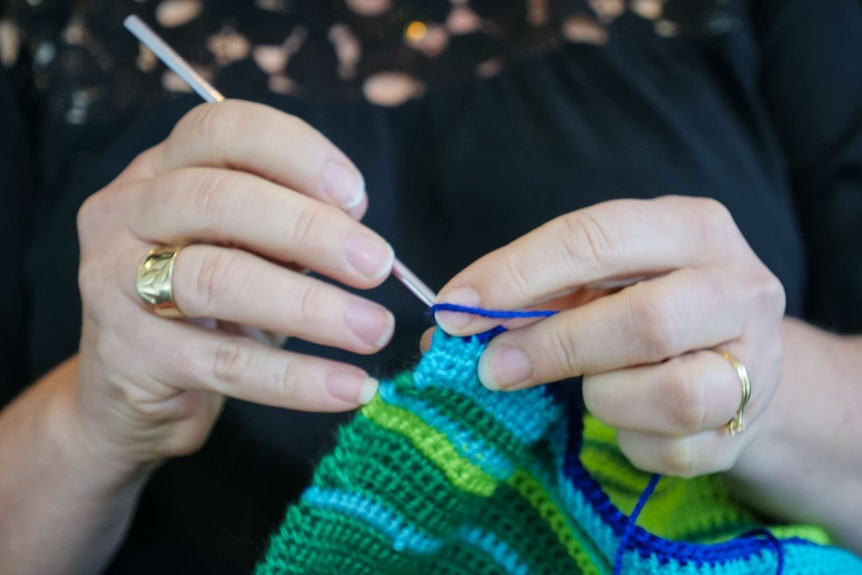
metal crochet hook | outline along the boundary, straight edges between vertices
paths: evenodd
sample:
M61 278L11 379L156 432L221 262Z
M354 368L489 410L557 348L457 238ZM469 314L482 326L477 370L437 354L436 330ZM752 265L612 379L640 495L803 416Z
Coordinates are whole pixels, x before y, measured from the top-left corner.
M199 74L178 54L147 25L138 17L133 15L126 18L124 22L125 27L143 44L148 48L167 66L181 78L205 101L211 103L221 102L226 98ZM393 275L415 296L427 306L432 306L436 300L436 294L408 268L399 259L395 258L393 266Z

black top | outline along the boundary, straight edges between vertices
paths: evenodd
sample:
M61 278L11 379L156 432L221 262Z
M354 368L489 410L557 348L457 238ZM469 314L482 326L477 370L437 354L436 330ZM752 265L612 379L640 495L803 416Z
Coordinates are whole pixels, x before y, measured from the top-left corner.
M263 101L304 118L338 144L365 173L371 205L366 222L391 242L401 258L435 289L474 259L562 213L613 198L676 194L714 197L726 204L756 252L786 286L789 313L839 331L862 330L862 15L859 0L670 0L476 0L469 2L379 0L204 2L193 0L125 0L77 2L46 1L7 4L0 40L11 38L14 19L24 46L16 55L4 44L0 74L0 231L4 248L4 279L0 283L0 403L76 350L80 327L75 212L85 198L111 180L137 153L161 140L183 113L197 103L119 27L123 16L137 11L231 97ZM341 416L305 415L231 400L206 446L197 454L164 464L148 484L129 537L108 573L248 573L289 500L302 488ZM421 305L391 279L372 296L395 311L399 326L392 346L371 359L317 350L384 374L406 365L427 322Z

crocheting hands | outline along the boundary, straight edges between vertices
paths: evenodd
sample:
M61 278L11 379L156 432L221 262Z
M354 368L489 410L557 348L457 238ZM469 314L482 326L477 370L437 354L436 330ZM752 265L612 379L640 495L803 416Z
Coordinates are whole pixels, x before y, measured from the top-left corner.
M709 199L670 197L647 201L609 201L558 218L504 247L485 256L454 277L442 291L438 301L494 309L541 307L565 310L554 317L527 324L507 324L512 330L494 339L480 360L480 378L490 389L515 390L582 375L585 404L593 415L618 430L618 444L633 464L647 471L686 477L729 470L758 433L758 418L764 414L778 386L782 368L781 325L786 301L782 285L757 258L722 205ZM725 426L741 404L740 380L731 364L713 350L719 347L746 364L753 382L751 402L745 412L747 433L731 438ZM490 320L443 311L436 318L447 332L465 336L492 328ZM600 289L626 278L647 278L622 289Z
M81 247L80 283L84 307L78 394L82 421L101 452L144 463L196 450L207 437L225 396L289 408L322 411L351 410L372 397L378 383L356 367L274 349L265 332L283 334L360 353L373 353L388 341L393 329L393 316L384 308L299 272L304 267L356 288L370 288L382 282L392 268L393 252L385 241L355 220L365 212L367 201L361 176L343 153L305 123L271 108L239 101L198 107L182 119L167 140L140 155L113 183L90 198L81 209L78 222ZM149 249L156 245L188 245L177 257L172 281L175 300L189 321L176 321L157 317L145 310L135 289L135 269Z

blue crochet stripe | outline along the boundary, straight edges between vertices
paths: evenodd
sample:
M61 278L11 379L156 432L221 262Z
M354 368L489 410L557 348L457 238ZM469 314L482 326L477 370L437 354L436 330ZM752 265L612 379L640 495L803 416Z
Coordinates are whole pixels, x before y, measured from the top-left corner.
M572 416L579 411L570 394L556 393L552 390L547 396L554 398L570 416L566 418L569 427L551 425L550 446L557 463L561 504L570 511L573 521L590 534L609 565L616 556L616 569L637 575L659 573L703 573L704 568L711 572L733 575L769 573L784 575L824 575L862 573L862 560L840 548L821 546L800 538L777 539L774 535L752 534L722 543L708 545L664 540L635 525L636 518L658 481L658 476L654 477L640 498L632 516L627 516L618 510L579 460L583 428L583 420ZM554 311L500 311L445 304L439 304L431 308L430 313L441 311L461 312L494 319L539 318L554 316ZM482 343L505 331L501 326L473 338ZM492 412L500 408L495 402L488 406Z
M430 554L438 552L444 546L442 541L428 535L408 524L395 512L367 496L335 489L326 489L312 486L303 495L301 500L314 507L329 509L351 516L374 527L393 541L393 548L398 551L408 550L422 554Z
M312 506L323 509L329 509L345 514L373 527L392 541L393 549L400 552L405 551L426 555L437 553L447 544L459 541L474 546L488 555L509 575L531 575L528 567L518 559L518 554L504 542L493 535L475 527L463 527L457 531L451 539L440 539L429 535L410 525L395 512L369 497L360 494L334 489L311 487L302 495L302 501Z
M448 383L444 385L434 385L435 388L448 390L470 400L486 412L498 423L505 427L520 441L526 444L534 443L543 437L547 427L544 417L539 416L537 412L561 412L560 408L542 388L535 388L521 392L517 395L498 393L491 406L488 395L492 393L487 391L478 384L469 386L453 385ZM525 410L524 405L541 405L542 407L531 407L531 410ZM524 400L523 404L519 399Z
M477 528L462 528L457 535L459 539L481 550L491 557L492 557L495 563L511 575L530 575L530 571L527 565L520 561L517 552L512 549L503 541L496 537L492 534L481 530Z
M628 519L627 524L619 543L614 565L614 575L623 575L623 566L625 553L628 546L628 542L633 533L636 526L637 519L642 511L647 502L654 492L661 478L660 474L654 474L651 478L647 486L639 497L635 506Z
M694 573L710 567L723 574L744 574L823 575L841 573L862 573L862 560L840 548L821 546L801 538L780 539L780 552L774 542L758 536L744 537L717 544L703 544L668 541L635 526L627 540L623 571L628 574L679 573ZM569 418L569 428L564 435L555 425L550 438L551 447L560 470L560 500L576 522L581 524L586 532L593 534L594 540L608 561L615 557L630 518L618 510L578 459L583 421Z
M425 402L416 398L402 395L397 393L394 385L390 382L381 382L378 393L380 397L385 403L406 409L419 417L430 426L444 433L458 453L496 479L502 481L508 478L514 473L515 463L503 455L494 447L435 410Z
M473 357L479 356L486 345L474 343L476 348L470 353L461 352L457 355L467 359L461 361L464 365L456 365L449 363L456 361L450 357L457 354L439 354L447 359L442 362L433 362L428 358L417 366L412 378L418 390L432 387L451 390L470 399L497 421L504 426L517 438L526 444L533 444L545 435L548 425L562 415L564 409L555 399L548 388L544 386L521 391L517 394L494 392L486 390L479 382ZM443 350L457 339L440 331L434 334L434 348ZM440 378L440 373L445 371L448 376ZM531 409L524 409L524 405L530 405ZM458 343L459 349L463 349L463 344ZM457 372L457 376L452 375L453 371Z
M527 463L526 469L535 480L539 482L545 492L552 496L559 509L569 510L568 503L560 499L559 478L556 473L556 469L550 462L546 465L535 459L529 459ZM592 534L586 530L584 526L572 520L567 512L565 519L566 524L576 540L580 542L583 550L590 557L590 565L601 566L605 561L602 550L598 548ZM548 433L551 437L561 429L565 433L568 415L564 414L561 418L553 423ZM556 457L552 452L553 460L562 459Z

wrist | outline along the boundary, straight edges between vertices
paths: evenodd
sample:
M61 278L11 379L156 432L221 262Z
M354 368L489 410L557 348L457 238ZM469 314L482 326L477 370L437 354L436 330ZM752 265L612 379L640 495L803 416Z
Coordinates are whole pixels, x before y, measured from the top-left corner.
M112 437L104 422L110 418L110 414L91 414L85 408L79 392L79 374L78 357L75 356L56 369L51 384L55 388L50 396L48 414L57 443L73 465L79 469L75 477L99 476L98 488L110 491L127 489L144 483L159 462L137 462L122 445Z
M851 444L859 434L858 419L854 413L862 397L862 389L854 383L862 366L862 351L859 340L830 334L796 320L786 319L781 330L786 359L781 382L768 409L751 427L758 434L726 477L736 495L756 509L792 521L820 524L829 527L839 526L850 505L838 494L842 489L827 490L825 486L849 485L858 482L860 467L858 452Z

